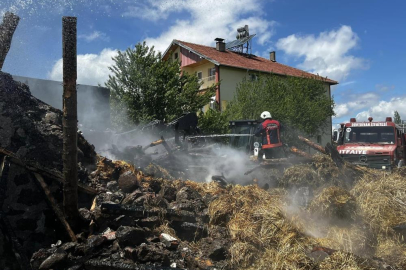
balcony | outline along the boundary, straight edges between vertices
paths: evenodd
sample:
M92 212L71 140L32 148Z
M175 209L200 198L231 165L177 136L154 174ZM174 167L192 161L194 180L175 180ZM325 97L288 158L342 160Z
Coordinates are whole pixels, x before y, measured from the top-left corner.
M214 83L215 85L215 75L213 75L211 76L199 79L199 82L202 83L200 87L200 90L205 89L213 85Z

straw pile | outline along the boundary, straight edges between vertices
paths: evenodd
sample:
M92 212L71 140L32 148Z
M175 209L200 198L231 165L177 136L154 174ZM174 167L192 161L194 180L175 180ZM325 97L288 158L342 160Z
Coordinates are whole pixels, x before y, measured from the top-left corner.
M307 187L315 189L325 187L330 185L334 185L347 188L362 175L363 175L364 169L360 168L349 168L345 167L340 170L333 161L330 156L319 154L315 154L312 158L312 164L307 164L297 165L286 169L282 177L278 180L279 186L286 188L292 188Z
M271 195L266 191L255 186L240 186L238 185L231 188L229 192L221 196L210 204L209 213L211 219L210 224L223 225L227 227L233 242L230 252L230 269L299 269L303 267L308 269L312 267L313 263L305 254L306 249L311 243L311 239L302 234L295 226L286 219L280 207L282 203L282 198L276 195Z
M355 220L356 205L355 198L346 190L339 187L333 186L324 189L320 194L315 197L311 203L309 208L310 212L322 218L324 218L330 221L343 220Z
M334 249L337 249L346 252L353 253L360 256L366 257L370 257L374 255L376 243L376 239L372 233L366 228L362 225L353 224L348 226L333 226L326 228L327 231L325 237L317 239L318 243L322 246Z
M376 233L385 232L393 232L393 227L406 222L406 178L399 173L400 172L389 175L382 174L378 175L365 175L354 187L351 192L355 198L360 209L360 213L365 221L369 224Z
M323 184L323 180L319 176L314 170L311 165L307 164L299 165L291 167L286 169L283 176L279 181L280 186L285 188L296 187L296 188L303 187L318 187Z
M319 268L321 270L343 269L348 270L375 270L377 269L373 264L366 260L359 258L352 254L344 253L346 252L337 251L320 263Z

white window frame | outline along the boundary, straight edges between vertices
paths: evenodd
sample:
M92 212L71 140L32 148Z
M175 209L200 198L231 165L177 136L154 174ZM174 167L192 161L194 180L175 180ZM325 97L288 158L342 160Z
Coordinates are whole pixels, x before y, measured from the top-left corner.
M202 81L203 77L203 75L202 71L197 71L196 74L199 81L199 82ZM200 73L200 77L199 79L199 75Z

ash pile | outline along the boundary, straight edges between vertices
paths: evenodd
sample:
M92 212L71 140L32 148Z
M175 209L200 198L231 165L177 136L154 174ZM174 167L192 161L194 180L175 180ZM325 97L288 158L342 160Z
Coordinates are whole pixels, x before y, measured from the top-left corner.
M61 121L62 113L33 97L26 86L14 81L9 74L0 73L0 124L2 169L0 186L1 196L1 255L0 265L2 269L162 269L166 267L205 269L225 260L224 250L228 247L224 240L225 228L207 230L208 218L207 209L212 197L203 195L182 181L165 180L161 177L172 178L165 170L155 165L149 165L150 175L145 174L124 161L112 161L97 155L93 147L78 133L79 189L80 227L75 229L77 234L63 226L63 218L55 213L55 209L62 209L62 134ZM198 250L191 242L204 241L205 250ZM52 249L40 249L51 245Z

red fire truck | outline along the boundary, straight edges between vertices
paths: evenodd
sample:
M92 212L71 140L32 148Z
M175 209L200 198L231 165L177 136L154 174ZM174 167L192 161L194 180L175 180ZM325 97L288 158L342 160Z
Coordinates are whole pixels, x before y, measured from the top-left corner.
M400 167L405 165L406 157L406 136L401 127L393 122L391 117L387 117L385 122L373 122L373 118L369 117L367 122L357 122L355 118L351 118L349 123L340 124L341 128L336 132L333 140L338 144L337 149L340 155L346 160L354 164L380 169L391 170L396 166Z

